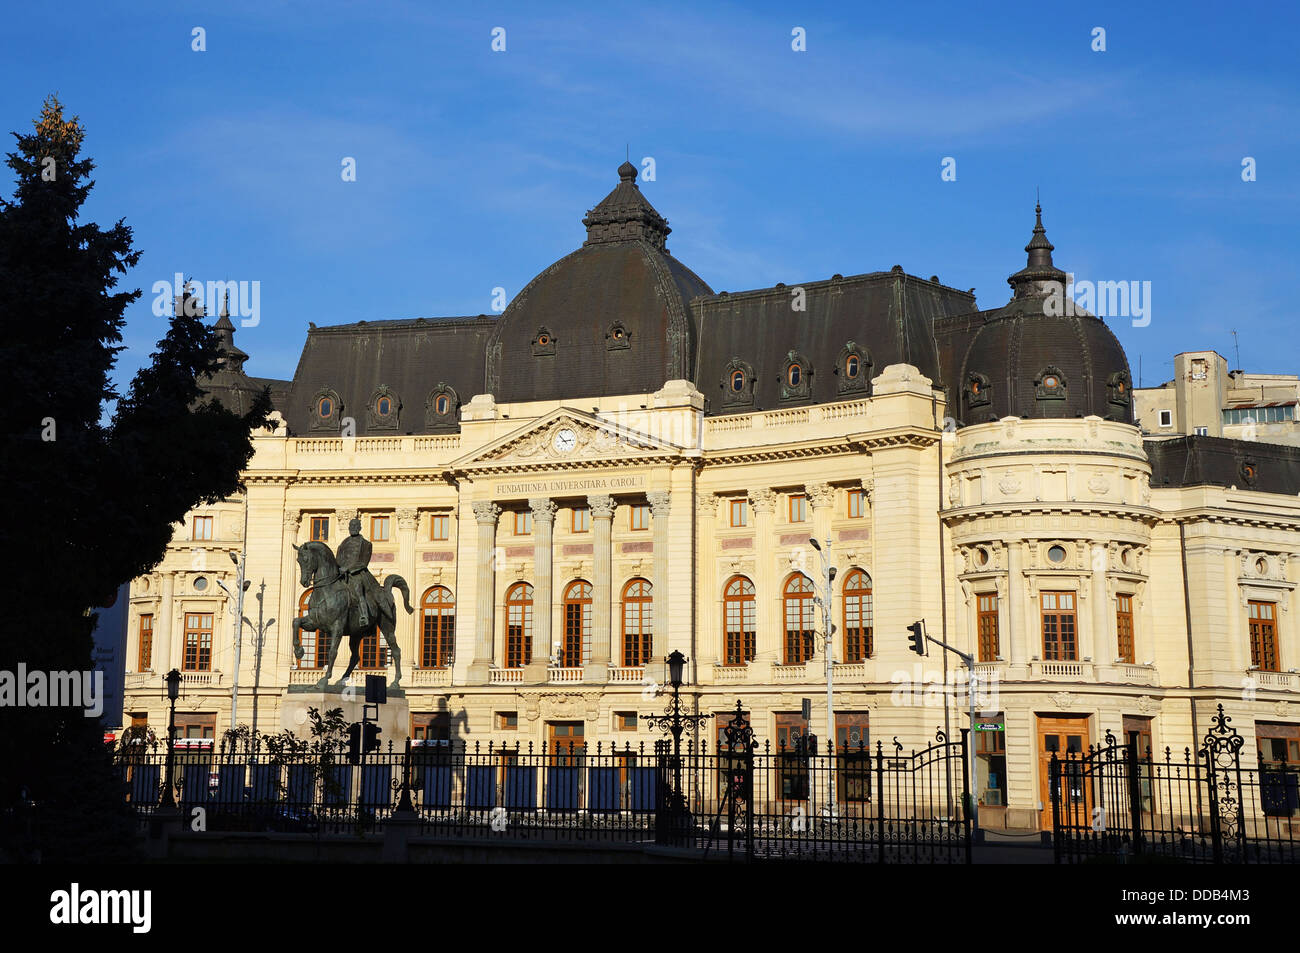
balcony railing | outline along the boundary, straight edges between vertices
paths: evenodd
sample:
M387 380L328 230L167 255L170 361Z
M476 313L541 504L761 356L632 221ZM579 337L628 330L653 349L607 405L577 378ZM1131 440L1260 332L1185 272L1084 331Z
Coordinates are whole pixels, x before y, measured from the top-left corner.
M624 667L609 667L609 682L624 684L630 683L635 684L641 684L644 678L645 670L644 666L628 666Z
M1029 663L1029 673L1031 678L1071 680L1092 680L1094 673L1094 663L1074 660L1052 660L1044 661L1034 660Z
M489 683L498 685L507 684L521 684L523 681L523 668L499 668L501 669L491 669Z
M1255 670L1248 674L1254 679L1258 688L1275 689L1294 691L1297 685L1297 677L1295 673L1270 672Z
M580 667L550 667L548 670L548 682L553 684L560 683L578 683L583 681L584 668Z
M415 668L410 673L409 678L411 687L449 687L452 683L452 670L448 668Z
M748 669L746 665L729 666L715 663L713 677L715 683L739 683L746 680Z
M774 682L794 682L807 680L807 667L803 663L790 665L780 664L772 666L773 678Z

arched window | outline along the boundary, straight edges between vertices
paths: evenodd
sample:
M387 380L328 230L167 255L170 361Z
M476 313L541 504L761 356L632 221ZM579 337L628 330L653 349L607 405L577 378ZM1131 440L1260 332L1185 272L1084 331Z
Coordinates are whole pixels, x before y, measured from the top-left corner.
M446 394L437 396L435 403L436 414L445 415L448 413L450 405L450 401Z
M386 396L379 398L376 408L378 414L382 416L388 416L391 412L391 399Z
M861 661L872 656L874 650L873 641L873 610L871 580L865 572L855 569L848 573L843 583L843 616L845 629L844 644L844 661L849 663Z
M560 665L567 668L576 668L590 660L592 625L592 585L579 579L566 588L564 596L564 639Z
M784 612L784 665L795 665L805 663L812 655L814 628L814 586L809 578L801 574L796 574L787 581L783 594Z
M318 403L318 413L321 418L326 418L332 415L333 407L331 399L327 397L322 397Z
M745 576L735 576L726 583L724 589L724 630L725 634L724 657L726 665L742 665L754 659L756 652L756 609L754 584Z
M731 390L738 394L744 391L745 379L744 371L737 369L732 372L730 379Z
M518 583L510 587L506 594L507 629L506 634L506 668L518 668L530 663L532 658L533 598L534 588L526 583Z
M455 606L451 590L442 586L435 586L426 591L422 600L422 633L420 657L420 665L425 668L448 668L452 663L454 650Z
M301 630L300 639L304 652L302 659L296 661L296 667L300 669L310 669L323 668L328 662L328 634L324 632ZM302 618L307 614L309 601L313 590L309 588L302 593L298 605L298 617Z
M860 370L860 359L858 355L854 354L850 354L845 361L845 377L851 380L857 378Z
M633 579L625 585L622 595L623 617L622 625L623 635L623 667L643 666L648 662L652 648L652 586L646 579Z
M796 363L792 363L787 370L787 382L791 388L795 388L799 386L802 378L802 368L800 364Z

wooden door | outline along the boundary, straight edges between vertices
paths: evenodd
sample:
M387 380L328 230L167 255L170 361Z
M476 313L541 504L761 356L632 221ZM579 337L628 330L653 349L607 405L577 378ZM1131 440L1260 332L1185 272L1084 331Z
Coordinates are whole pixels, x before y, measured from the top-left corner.
M584 722L548 722L548 749L556 757L555 764L569 764L576 763L578 755L583 754L584 738Z
M1089 718L1076 716L1051 716L1039 715L1038 720L1038 748L1040 763L1039 789L1042 806L1040 825L1042 830L1053 830L1053 814L1050 775L1050 764L1054 753L1061 763L1063 788L1061 800L1063 820L1073 823L1083 823L1089 819L1087 792L1078 771L1080 760L1087 752L1089 741Z

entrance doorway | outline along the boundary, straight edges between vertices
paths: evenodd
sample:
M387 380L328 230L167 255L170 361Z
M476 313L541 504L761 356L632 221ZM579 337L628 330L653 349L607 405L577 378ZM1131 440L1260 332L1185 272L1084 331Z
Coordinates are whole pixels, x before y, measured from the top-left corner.
M1063 783L1062 802L1063 817L1071 818L1075 823L1087 820L1088 812L1079 759L1083 756L1089 737L1089 716L1056 716L1038 715L1039 787L1041 801L1040 830L1051 830L1053 825L1052 791L1050 777L1050 766L1053 755L1061 762ZM1073 762L1066 762L1067 755L1073 756Z

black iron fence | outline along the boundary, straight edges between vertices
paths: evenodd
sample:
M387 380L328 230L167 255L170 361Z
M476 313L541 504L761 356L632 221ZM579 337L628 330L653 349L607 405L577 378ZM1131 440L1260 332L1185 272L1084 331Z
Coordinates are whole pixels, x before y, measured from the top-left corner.
M835 750L789 750L762 745L683 744L679 756L666 744L535 747L434 741L364 754L352 764L346 743L268 747L258 738L178 749L173 758L173 798L187 820L200 815L207 830L292 831L320 834L376 832L395 815L406 796L422 835L445 837L653 843L721 852L737 859L969 863L971 846L966 731L953 742L940 733L922 749L906 749L898 740ZM166 774L166 746L119 745L117 757L126 796L144 823L157 812Z
M1242 766L1240 754L1244 741L1221 706L1198 752L1186 747L1180 755L1166 748L1161 756L1141 747L1136 735L1123 744L1108 732L1104 744L1050 761L1049 782L1053 813L1056 863L1118 862L1255 863L1295 863L1300 857L1300 766L1283 763Z

